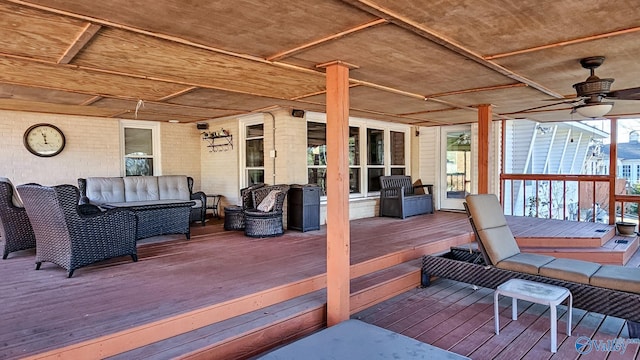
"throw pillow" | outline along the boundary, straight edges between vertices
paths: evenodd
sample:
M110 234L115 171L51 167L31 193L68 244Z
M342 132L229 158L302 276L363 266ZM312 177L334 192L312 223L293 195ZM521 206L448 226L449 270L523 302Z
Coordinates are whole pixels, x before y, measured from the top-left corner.
M421 195L425 194L424 188L421 186L423 185L420 178L413 183L414 189L414 193L417 195Z
M278 190L273 190L269 192L269 193L261 202L257 207L257 210L264 212L268 212L272 210L274 208L276 201L277 196L279 192Z

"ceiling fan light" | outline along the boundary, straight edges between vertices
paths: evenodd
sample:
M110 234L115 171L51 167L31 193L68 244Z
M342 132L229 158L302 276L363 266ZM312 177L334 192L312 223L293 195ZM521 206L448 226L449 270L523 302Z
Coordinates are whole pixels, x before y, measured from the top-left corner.
M611 111L613 106L613 102L601 102L597 103L589 103L577 106L575 109L577 113L584 117L589 118L598 118L602 117Z

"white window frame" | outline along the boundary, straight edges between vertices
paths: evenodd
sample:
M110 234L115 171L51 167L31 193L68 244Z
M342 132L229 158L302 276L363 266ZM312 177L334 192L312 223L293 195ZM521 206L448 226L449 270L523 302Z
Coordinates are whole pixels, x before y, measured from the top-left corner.
M121 176L126 176L125 145L125 128L147 129L152 131L152 139L153 155L144 156L144 158L153 158L153 175L157 176L162 175L161 156L160 127L160 123L148 121L130 120L120 119L120 152Z
M367 180L368 168L371 167L379 168L384 167L384 175L390 175L391 171L391 144L390 133L391 131L404 133L405 162L404 166L394 165L394 169L404 167L406 176L411 176L411 169L410 165L411 153L410 137L411 133L411 125L398 124L362 118L349 117L349 127L359 127L359 132L360 158L359 165L349 166L349 168L360 168L360 193L350 194L350 199L358 198L379 197L379 191L371 192L368 191ZM367 136L366 132L368 128L382 130L384 131L384 165L368 165L367 156ZM306 118L307 122L315 122L326 123L326 113L306 112ZM307 168L321 168L324 166L310 166L305 164ZM323 201L327 198L323 196Z
M242 146L239 146L239 156L238 160L239 164L241 187L245 187L248 186L248 170L258 170L262 169L264 174L265 182L267 181L265 164L267 163L266 154L262 167L246 167L246 141L252 139L257 139L261 137L246 138L246 127L254 125L263 125L263 146L264 148L265 140L265 127L264 115L260 114L254 114L256 115L247 116L239 119L239 142ZM263 148L263 154L266 149Z

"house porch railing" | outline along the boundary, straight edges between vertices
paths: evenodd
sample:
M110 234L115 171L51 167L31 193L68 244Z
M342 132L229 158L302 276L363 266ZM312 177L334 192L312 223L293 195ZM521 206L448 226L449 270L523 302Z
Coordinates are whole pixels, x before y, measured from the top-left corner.
M506 215L522 216L577 221L612 223L619 221L629 221L638 223L638 203L640 203L640 196L627 194L627 185L625 179L615 179L615 208L613 212L609 210L611 179L608 175L562 175L540 174L501 174L501 201ZM616 215L610 221L610 214Z

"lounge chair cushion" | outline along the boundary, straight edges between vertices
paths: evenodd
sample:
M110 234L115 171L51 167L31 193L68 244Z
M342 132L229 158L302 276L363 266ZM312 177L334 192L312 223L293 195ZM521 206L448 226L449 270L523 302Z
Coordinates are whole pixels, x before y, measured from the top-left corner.
M484 229L507 226L507 222L498 199L495 194L474 194L466 197L466 201L469 207L470 212L473 214L473 220L477 229Z
M520 253L503 260L496 264L496 267L507 270L527 273L535 275L539 275L539 268L555 259L554 257L545 255L525 253Z
M601 264L579 260L562 258L558 258L541 267L539 270L539 274L543 276L560 279L573 282L586 284L590 283L589 279L601 266Z
M492 264L496 264L508 258L520 253L519 248L508 226L503 226L479 230L478 228L478 234L482 241L483 246L490 259Z
M473 222L484 249L492 264L496 264L503 260L521 252L518 245L508 225L501 206L497 197L493 194L478 194L466 196L466 200L469 211L473 216Z
M627 292L640 293L640 268L609 265L604 265L594 273L590 279L590 284L595 286L614 289Z

